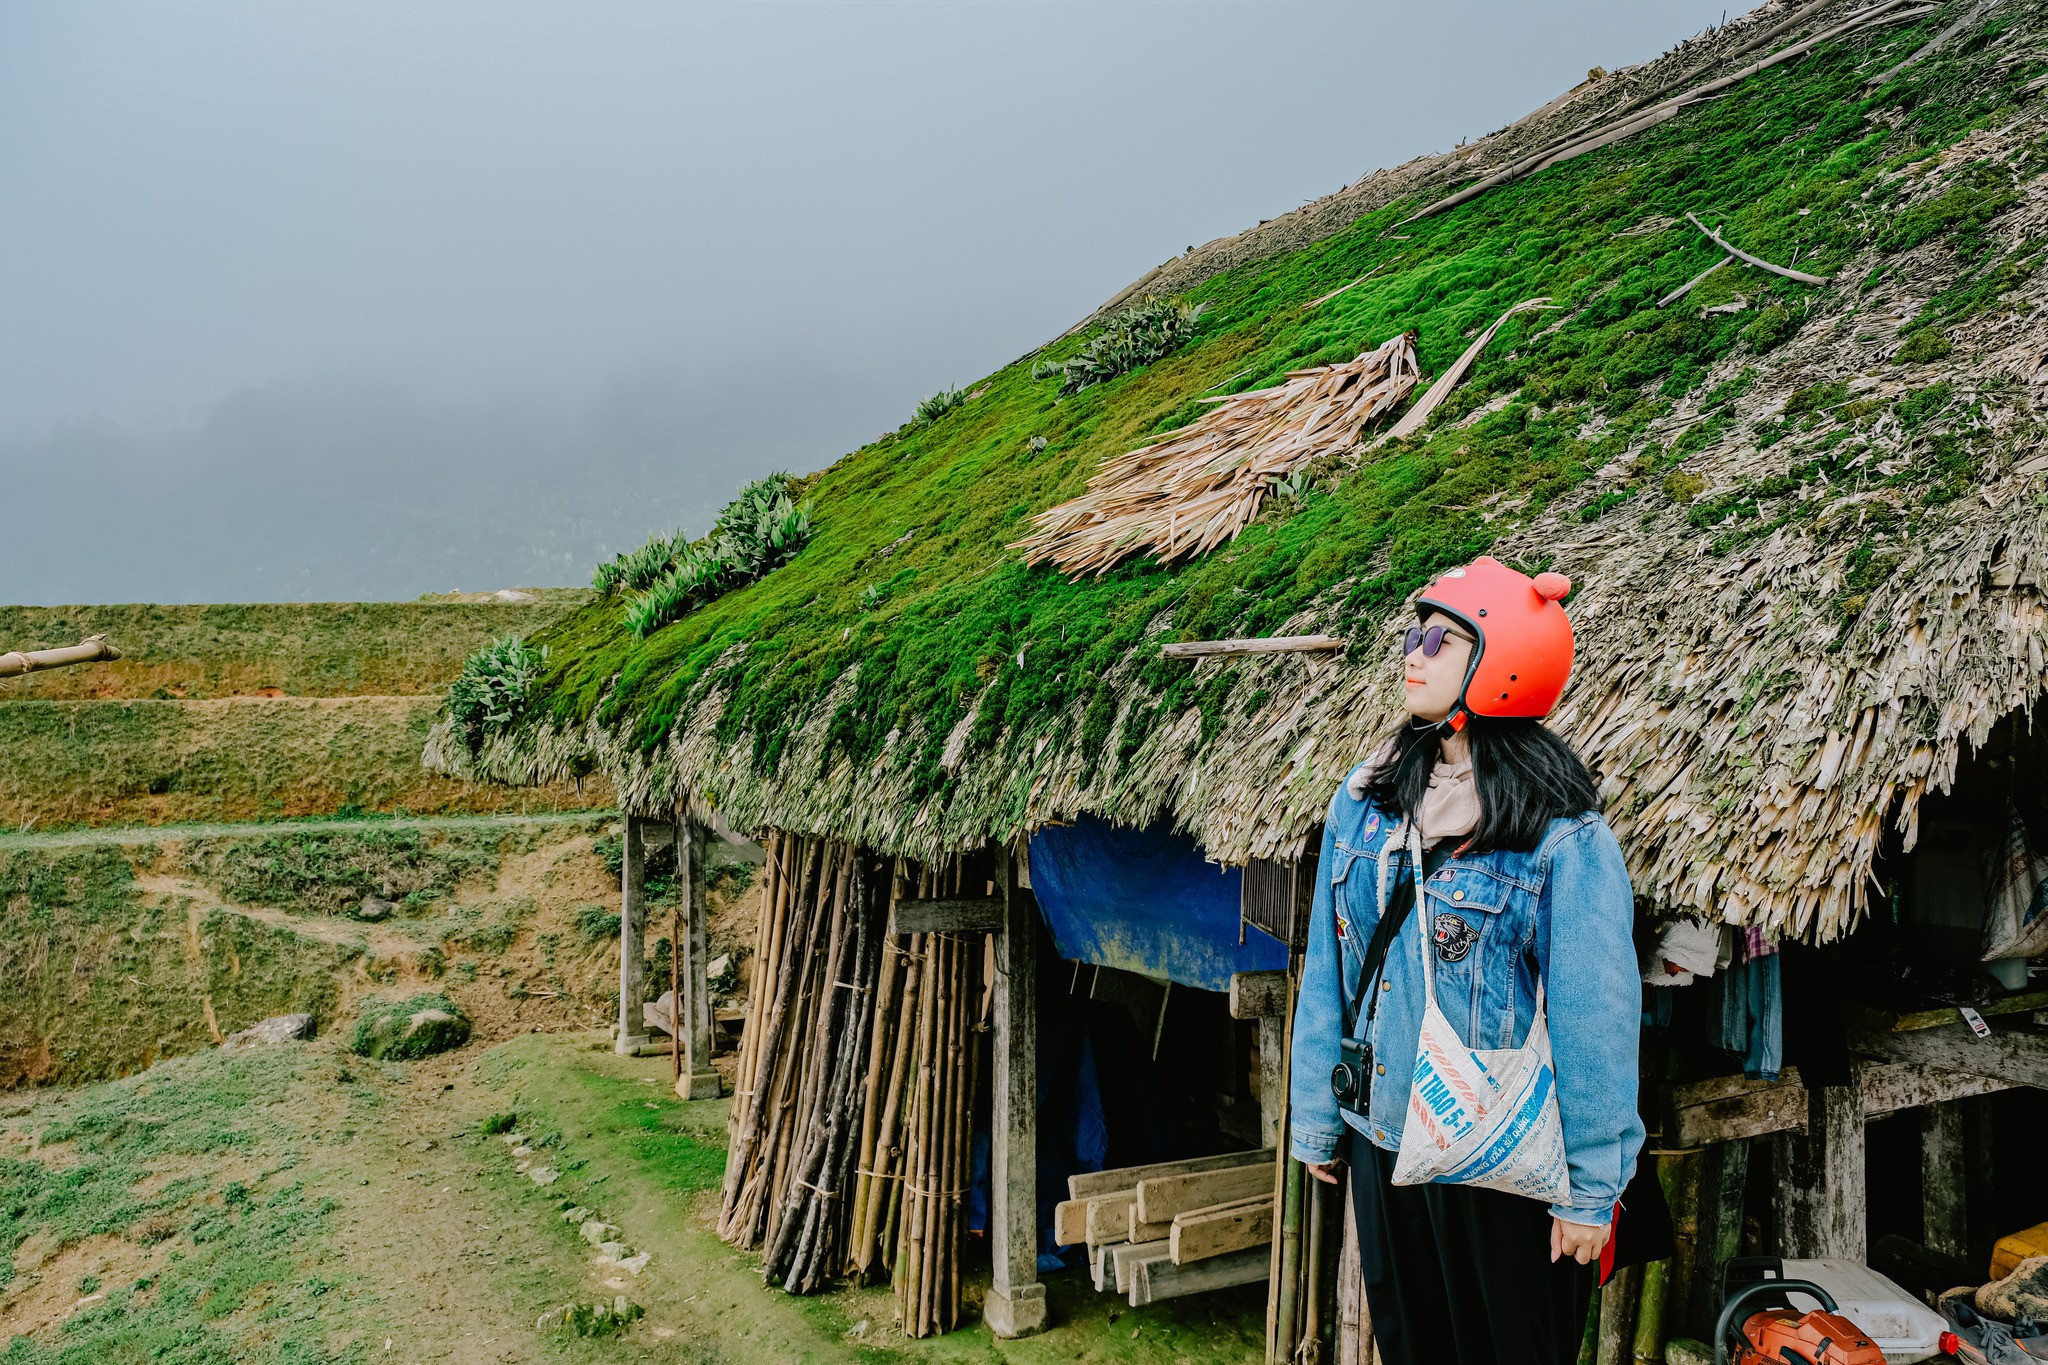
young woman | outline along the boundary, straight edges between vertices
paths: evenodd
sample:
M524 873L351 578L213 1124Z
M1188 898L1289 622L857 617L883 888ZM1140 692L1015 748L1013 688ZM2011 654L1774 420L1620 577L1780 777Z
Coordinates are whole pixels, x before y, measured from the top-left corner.
M1561 603L1571 585L1559 574L1529 577L1485 556L1430 585L1405 640L1405 721L1331 800L1293 1036L1290 1150L1320 1180L1336 1184L1348 1160L1368 1308L1385 1365L1575 1363L1598 1260L1644 1139L1636 1102L1640 993L1632 943L1633 895L1619 849L1600 813L1595 784L1579 757L1539 722L1556 704L1572 666L1572 632ZM1469 1049L1521 1048L1544 1001L1570 1197L1555 1204L1466 1183L1394 1184L1423 1017L1425 951L1439 1009ZM1427 916L1416 912L1409 822L1419 825ZM1367 980L1382 903L1394 933Z

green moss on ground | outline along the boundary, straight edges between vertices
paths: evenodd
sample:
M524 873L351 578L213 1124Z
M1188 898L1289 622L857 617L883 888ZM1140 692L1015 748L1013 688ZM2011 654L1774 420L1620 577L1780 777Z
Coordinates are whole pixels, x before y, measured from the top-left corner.
M1716 316L1658 311L1656 300L1712 262L1718 251L1682 221L1693 210L1757 254L1827 274L1875 243L1898 251L1947 237L1967 251L2011 189L1988 170L1894 220L1870 207L1900 193L1894 172L2010 111L2036 63L1987 74L1970 37L1864 100L1857 90L1871 66L1912 52L1942 20L1936 15L1820 48L1644 135L1390 233L1417 204L1397 202L1313 247L1222 273L1188 294L1207 309L1200 340L1152 365L1064 400L1022 360L973 387L980 395L882 438L820 473L807 491L818 534L794 563L638 642L610 604L584 608L535 637L551 649L541 705L559 724L616 723L652 749L708 687L729 689L718 737L746 743L770 771L830 685L858 664L858 686L829 721L826 761L872 762L896 732L925 737L911 764L918 794L942 793L950 780L938 761L948 732L979 703L968 755L1023 755L1047 731L1110 766L1127 761L1152 723L1218 699L1196 696L1189 664L1154 659L1142 676L1150 695L1107 748L1120 701L1104 678L1164 611L1181 639L1268 633L1305 608L1332 605L1364 632L1431 574L1489 549L1509 528L1573 493L1721 360L1781 345L1822 292L1752 273L1740 282L1762 308ZM1438 417L1415 438L1374 449L1339 480L1270 512L1232 544L1182 568L1141 561L1084 583L1024 567L1005 545L1026 533L1031 515L1080 491L1101 462L1197 415L1199 394L1268 386L1293 369L1347 358L1403 329L1418 329L1424 369L1440 372L1479 329L1515 302L1549 296L1560 310L1513 319ZM1674 466L1726 429L1721 418L1691 430L1661 461ZM1377 266L1383 272L1312 313L1303 304ZM1662 233L1618 235L1655 214L1680 220ZM1058 362L1089 344L1086 335L1055 345L1041 358ZM1682 476L1661 484L1678 501L1699 493ZM1453 424L1485 404L1494 408L1467 427Z

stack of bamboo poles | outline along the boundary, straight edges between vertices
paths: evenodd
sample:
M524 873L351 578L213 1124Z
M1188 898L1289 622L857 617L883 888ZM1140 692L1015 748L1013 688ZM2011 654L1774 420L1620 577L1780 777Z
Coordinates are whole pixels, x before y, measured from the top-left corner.
M1279 386L1208 400L1220 405L1196 422L1151 445L1104 462L1084 494L1036 516L1034 533L1016 544L1030 565L1049 560L1067 574L1105 573L1126 558L1151 550L1162 563L1202 554L1231 539L1253 521L1271 487L1317 457L1356 444L1366 426L1400 404L1420 379L1413 334L1402 334L1348 362L1294 372Z
M906 1334L923 1336L958 1325L961 1299L961 1248L984 1008L973 1000L982 969L983 935L940 933L891 938L887 933L888 895L959 895L963 871L899 867L892 889L882 867L847 844L780 833L770 839L765 909L757 933L755 983L739 1066L720 1225L721 1236L737 1246L762 1248L764 1277L792 1292L812 1292L842 1275L894 1281Z
M870 1026L886 905L864 860L848 845L781 834L772 841L769 907L758 929L754 1019L744 1033L720 1233L735 1244L763 1248L764 1276L797 1293L817 1288L836 1271L849 1152L848 1097L865 1080L861 1042Z

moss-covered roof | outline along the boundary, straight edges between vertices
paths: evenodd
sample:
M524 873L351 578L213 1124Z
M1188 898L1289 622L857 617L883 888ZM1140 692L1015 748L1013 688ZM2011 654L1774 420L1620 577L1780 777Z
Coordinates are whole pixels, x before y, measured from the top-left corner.
M739 824L826 832L913 854L966 845L1088 809L1136 822L1169 813L1224 859L1290 853L1308 836L1335 783L1394 714L1389 629L1429 575L1484 551L1573 574L1582 662L1557 722L1602 770L1640 889L1659 902L1832 934L1852 920L1883 819L1953 764L1958 737L2039 691L2043 625L2030 557L2043 536L2030 377L2048 342L2032 311L2040 233L2042 15L2011 2L1868 96L1862 83L1914 52L1968 8L1954 3L1831 41L1639 135L1403 227L1403 218L1464 180L1659 92L1734 69L1740 47L1783 17L1776 6L1589 88L1468 149L1369 178L1303 213L1154 272L1209 308L1196 343L1072 399L1013 363L936 421L907 425L821 471L807 489L816 537L792 563L637 642L614 599L550 626L545 689L529 722L470 755L443 732L430 763L516 782L602 766L628 802L656 809L689 792ZM1248 390L1416 329L1424 371L1439 372L1507 306L1541 294L1563 307L1513 320L1418 437L1331 453L1306 499L1277 499L1235 543L1182 567L1141 562L1081 583L1025 566L1011 549L1033 514L1080 491L1100 462L1196 417L1203 394ZM1199 664L1160 657L1162 642L1313 630L1354 640L1347 656ZM1901 662L1990 612L2022 665L1990 664L1964 705L1929 663ZM1836 281L1804 286L1745 267L1722 269L1670 309L1656 302L1721 255L1684 217L1691 210L1750 252ZM1728 845L1731 830L1786 838L1774 863ZM1847 2L1789 29L1763 51L1841 21ZM1318 308L1309 302L1375 268L1379 273ZM1814 768L1797 748L1843 750Z

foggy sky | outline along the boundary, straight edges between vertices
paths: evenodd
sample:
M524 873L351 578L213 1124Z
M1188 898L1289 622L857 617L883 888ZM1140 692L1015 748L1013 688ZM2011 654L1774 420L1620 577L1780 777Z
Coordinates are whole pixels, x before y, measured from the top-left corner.
M0 602L400 599L431 591L586 582L594 562L682 524L700 532L739 483L773 469L814 470L906 419L921 395L981 376L1047 340L1166 256L1294 207L1379 167L1492 131L1583 79L1588 66L1637 62L1747 6L1746 1L1288 0L541 3L14 0L0 9Z

